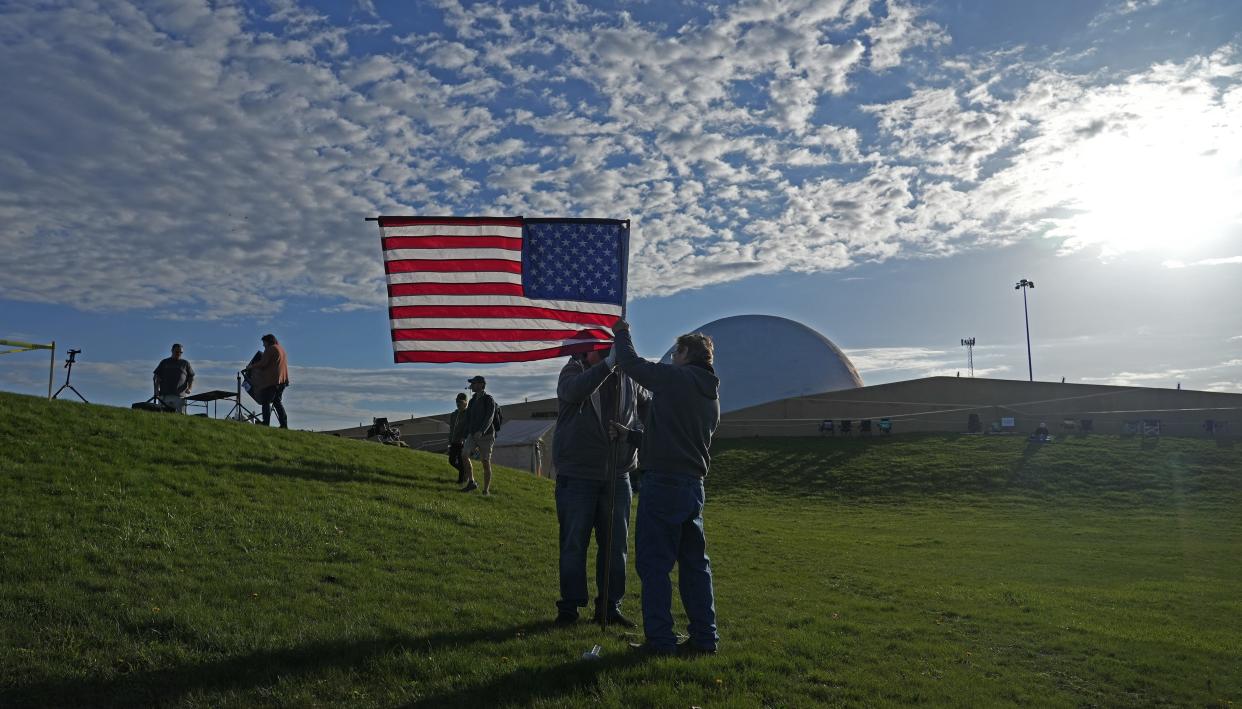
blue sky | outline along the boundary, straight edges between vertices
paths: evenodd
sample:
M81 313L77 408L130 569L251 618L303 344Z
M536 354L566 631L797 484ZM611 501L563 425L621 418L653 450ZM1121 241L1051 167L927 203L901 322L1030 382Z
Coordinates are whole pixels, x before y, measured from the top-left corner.
M0 10L0 336L83 349L73 382L94 402L124 405L147 397L152 367L177 340L199 372L198 389L227 388L267 331L277 334L290 352L294 385L286 396L294 427L325 428L392 416L441 412L470 375L484 371L501 402L550 396L560 361L495 367L392 365L377 228L362 218L382 214L584 216L633 219L629 311L640 350L658 357L676 335L727 314L768 313L804 321L846 349L868 384L965 370L961 337L975 336L978 375L1025 379L1026 357L1018 279L1029 278L1036 379L1242 391L1242 324L1236 286L1242 266L1242 3L1138 0L999 2L876 0L762 0L718 6L695 2L384 3L16 2ZM35 394L46 388L46 356L26 353L0 357L0 389Z

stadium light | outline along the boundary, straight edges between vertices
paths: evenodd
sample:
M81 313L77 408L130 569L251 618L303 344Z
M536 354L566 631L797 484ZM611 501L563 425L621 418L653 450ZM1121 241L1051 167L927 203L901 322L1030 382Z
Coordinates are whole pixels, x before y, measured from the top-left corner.
M1027 289L1032 289L1036 286L1033 281L1023 278L1015 285L1015 289L1022 289L1024 306L1024 316L1026 328L1026 335L1028 355L1028 372L1029 380L1033 382L1033 370L1031 354L1030 334L1029 327L1029 313L1027 303Z
M976 340L973 336L969 338L961 339L961 345L967 347L968 351L968 364L971 378L974 378L973 359L973 348L976 344Z

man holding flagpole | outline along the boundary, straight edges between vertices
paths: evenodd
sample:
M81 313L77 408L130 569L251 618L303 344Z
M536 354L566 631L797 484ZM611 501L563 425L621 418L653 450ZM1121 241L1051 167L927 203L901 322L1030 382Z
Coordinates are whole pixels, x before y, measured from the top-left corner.
M557 389L558 413L553 452L557 474L555 495L559 530L559 566L560 593L556 623L569 626L578 620L578 609L587 605L586 560L592 529L597 542L596 567L597 594L594 614L596 623L636 627L621 611L621 602L624 595L630 509L632 496L628 475L637 465L636 442L629 434L639 432L638 411L645 409L649 395L628 377L607 364L600 350L573 355L560 372Z

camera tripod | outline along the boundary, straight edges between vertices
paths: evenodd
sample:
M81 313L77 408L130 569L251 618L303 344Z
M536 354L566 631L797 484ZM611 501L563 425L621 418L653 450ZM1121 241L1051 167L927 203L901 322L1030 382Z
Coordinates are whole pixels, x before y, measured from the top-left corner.
M77 354L81 353L81 349L69 349L67 358L64 365L67 370L65 383L53 394L52 399L57 399L65 389L69 389L85 403L89 403L85 398L75 387L70 384L70 379L73 365Z
M226 419L250 423L259 423L261 419L259 415L245 407L242 402L241 394L242 392L242 371L237 371L236 376L237 387L236 390L236 402L234 406L225 416Z

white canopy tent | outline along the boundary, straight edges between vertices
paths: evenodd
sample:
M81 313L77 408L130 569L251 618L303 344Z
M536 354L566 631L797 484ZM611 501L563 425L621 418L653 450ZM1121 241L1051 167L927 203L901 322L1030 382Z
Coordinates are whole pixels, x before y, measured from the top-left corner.
M498 465L529 471L537 477L555 478L555 471L552 463L551 450L555 421L548 419L536 419L532 420L505 420L497 437L493 453L493 462Z

